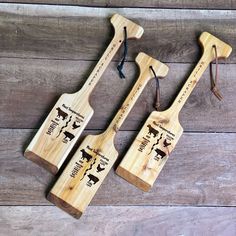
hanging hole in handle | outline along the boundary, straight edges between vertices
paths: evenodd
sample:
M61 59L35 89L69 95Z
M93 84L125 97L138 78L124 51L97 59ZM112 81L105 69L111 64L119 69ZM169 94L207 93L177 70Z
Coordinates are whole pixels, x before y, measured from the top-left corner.
M127 27L125 26L123 28L125 32L127 29ZM119 43L122 43L122 40L119 40Z
M217 49L216 45L212 45L212 49L213 47L215 51L214 54L215 52L215 75L213 75L213 62L210 63L210 76L211 86L211 90L216 97L220 100L224 99L223 98L218 88L218 56Z
M152 65L150 66L149 67L153 74L156 81L156 93L155 104L154 102L153 106L156 110L157 112L160 108L160 87L159 80L155 72L155 70L154 70Z

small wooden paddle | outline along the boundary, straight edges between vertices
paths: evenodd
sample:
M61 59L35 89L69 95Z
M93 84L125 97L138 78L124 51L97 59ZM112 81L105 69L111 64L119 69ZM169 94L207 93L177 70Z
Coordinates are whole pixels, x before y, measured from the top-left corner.
M153 76L150 66L151 65L157 76L164 77L168 71L168 67L164 64L154 59L143 53L139 53L136 59L136 61L140 69L140 75L133 88L111 123L105 132L99 135L90 135L86 137L69 163L53 187L48 196L49 200L60 208L77 218L79 218L90 202L101 184L116 160L118 156L118 153L114 145L114 139L116 134L141 93L148 82Z
M179 122L179 113L201 76L208 66L216 57L213 47L216 47L218 57L223 58L227 58L233 49L228 45L212 35L206 32L201 34L199 41L203 49L203 55L181 90L171 107L165 111L161 112L153 111L148 118L117 169L116 173L132 184L144 191L148 191L153 185L155 181L166 162L169 155L177 143L183 132L183 129Z
M63 94L59 99L55 105L31 142L25 151L24 156L29 159L40 165L52 173L56 174L86 126L91 118L94 112L89 103L89 97L95 86L97 84L103 73L119 48L124 40L124 29L127 34L127 38L140 38L144 32L142 27L123 17L120 15L116 14L111 18L111 22L114 28L115 32L112 40L92 72L81 90L73 94Z

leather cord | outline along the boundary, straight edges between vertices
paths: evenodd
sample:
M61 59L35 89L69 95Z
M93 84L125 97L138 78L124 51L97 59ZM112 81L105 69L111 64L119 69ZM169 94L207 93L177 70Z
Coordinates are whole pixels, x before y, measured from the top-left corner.
M123 72L122 72L125 61L127 54L128 50L127 37L127 29L128 28L124 27L124 50L123 57L117 67L119 74L120 78L123 79L125 78L125 76Z
M150 68L155 78L156 82L156 100L154 106L154 108L158 111L160 107L160 86L158 77L157 77L155 72L152 66L150 66Z
M215 54L215 77L213 74L213 62L210 63L210 74L211 86L211 90L216 97L220 100L224 99L223 98L217 86L218 84L218 66L219 68L218 64L218 60L217 49L216 45L211 46L213 47Z

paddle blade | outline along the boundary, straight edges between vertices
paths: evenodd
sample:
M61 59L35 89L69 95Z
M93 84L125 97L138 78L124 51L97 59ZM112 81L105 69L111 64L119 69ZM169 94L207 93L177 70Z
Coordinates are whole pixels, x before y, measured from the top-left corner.
M89 121L93 114L93 109L91 108L87 99L87 96L85 97L79 93L74 94L63 94L59 99L40 128L27 148L24 154L26 158L31 160L49 171L54 174L56 174L63 163L84 129Z
M113 139L108 135L101 134L96 136L92 135L87 136L80 146L75 154L57 181L48 195L48 200L74 217L79 218L85 210L94 196L104 179L107 175L116 160L118 156L118 153L115 148L113 143Z
M183 132L183 130L177 118L171 118L171 114L169 110L162 112L157 112L155 111L151 113L144 125L132 144L116 171L117 174L126 180L140 189L144 191L148 191L153 185L155 181L166 162L171 152L174 148Z

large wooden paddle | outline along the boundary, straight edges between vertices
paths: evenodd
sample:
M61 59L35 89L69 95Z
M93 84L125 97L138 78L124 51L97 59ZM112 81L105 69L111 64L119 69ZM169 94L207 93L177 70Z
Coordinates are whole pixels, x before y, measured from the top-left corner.
M54 174L56 174L63 163L89 121L93 115L94 111L89 103L89 98L92 91L115 54L124 40L125 30L126 32L127 38L140 38L143 33L143 28L131 21L115 13L111 19L111 22L114 28L114 36L112 40L92 72L81 90L73 94L63 94L59 99L27 148L24 154L25 157L35 162Z
M117 174L125 179L132 184L144 191L148 191L153 185L155 181L167 160L169 155L174 148L183 132L183 129L179 122L179 113L201 76L208 66L210 62L216 58L214 47L216 47L218 57L223 58L227 58L230 54L232 50L230 46L207 32L201 34L199 41L203 49L203 55L181 90L171 107L165 111L161 112L153 111L148 118L123 159L116 171Z
M136 59L136 61L140 69L140 75L133 88L111 123L105 132L99 135L90 135L86 137L69 163L53 187L48 196L49 201L50 201L65 211L77 218L79 218L90 202L101 184L116 160L118 156L118 153L114 145L114 139L116 134L141 93L148 82L153 76L150 65L158 76L162 77L166 76L168 69L166 65L154 59L143 53L139 53Z

